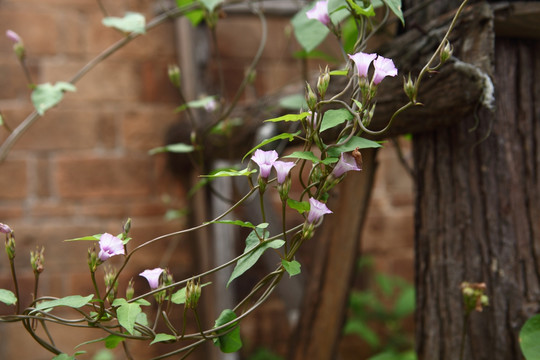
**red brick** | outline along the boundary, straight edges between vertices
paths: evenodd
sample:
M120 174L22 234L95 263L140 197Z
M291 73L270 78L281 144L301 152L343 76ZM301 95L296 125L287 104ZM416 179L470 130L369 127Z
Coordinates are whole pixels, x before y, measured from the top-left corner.
M122 134L124 146L128 149L147 151L158 146L163 146L165 140L165 136L172 123L178 120L178 114L174 114L174 107L165 107L160 109L152 108L140 109L136 111L131 111L126 114L122 123Z
M23 70L20 65L16 60L14 55L11 57L5 56L0 57L0 99L4 100L28 97L30 96L30 92L28 89L27 82Z
M141 100L145 102L160 103L170 103L179 104L179 99L178 90L171 84L168 75L168 64L174 63L174 57L168 60L170 61L164 60L157 61L149 60L143 61L141 65L141 77L144 85L142 89Z
M28 194L28 182L27 163L23 160L8 160L0 164L0 200L13 199L24 199Z
M58 34L57 24L54 16L52 12L45 9L38 11L36 9L28 8L17 10L13 10L4 6L0 14L0 24L2 24L2 29L11 29L21 36L25 45L28 58L44 55L49 55L57 53L57 45L56 41ZM3 35L0 39L0 49L11 49L13 43Z
M29 215L36 218L59 217L64 217L68 218L74 214L79 214L78 207L72 204L61 203L57 201L39 201L32 204L28 212Z
M98 101L100 105L122 101L134 101L140 99L140 91L141 85L137 67L132 62L112 61L110 59L97 66L80 80L76 85L77 89L76 93L66 93L64 97L64 102L74 98L84 102L88 105L88 101ZM79 60L67 61L64 59L43 60L41 82L47 82L66 81L74 74L80 70L87 62Z
M11 219L15 219L23 217L23 208L20 202L2 200L0 203L0 222L7 222ZM1 165L0 168L1 170Z
M48 111L45 116L38 119L26 133L20 139L14 147L14 150L49 150L86 149L94 147L98 143L99 125L98 117L94 113L87 111L77 111L55 110L57 109Z
M63 198L77 198L81 199L96 198L122 197L127 198L149 196L152 192L152 162L147 156L139 159L127 158L85 157L67 155L59 158L56 162L57 171L55 175L55 184L58 194Z

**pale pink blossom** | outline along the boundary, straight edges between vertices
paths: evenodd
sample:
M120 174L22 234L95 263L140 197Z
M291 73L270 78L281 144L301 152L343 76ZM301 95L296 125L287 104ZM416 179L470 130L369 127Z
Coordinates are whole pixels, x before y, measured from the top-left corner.
M260 176L265 179L269 177L273 164L277 160L278 156L277 152L274 150L269 151L265 151L257 149L251 159L253 161L259 166L260 170Z
M112 235L108 233L105 233L101 235L99 242L100 250L98 256L101 261L104 261L113 256L118 255L125 255L125 251L123 242L119 238Z
M276 171L277 175L277 180L278 184L283 184L285 181L291 169L295 166L294 162L275 161L273 165Z
M15 43L21 43L22 41L21 37L15 32L11 30L7 30L6 33L6 37Z
M0 233L2 233L7 234L12 233L12 229L7 225L2 223L0 223Z
M358 75L361 77L367 78L370 65L377 56L377 54L373 53L367 53L359 52L352 55L348 55L351 60L355 63L357 70Z
M398 72L392 60L388 58L383 57L379 55L374 62L374 67L375 69L373 77L373 83L376 85L380 83L386 76L392 76L392 77L396 76Z
M328 214L333 212L327 208L326 204L323 203L311 197L309 200L310 208L307 218L308 223L313 223L318 221L323 215Z
M351 171L358 171L363 170L357 164L356 160L352 154L343 152L341 155L340 159L335 166L332 172L332 174L335 178L339 178L341 176L346 172Z
M153 290L157 288L158 288L159 284L160 277L164 270L161 268L155 268L153 269L149 269L145 270L139 274L141 276L146 278L148 282L151 289Z
M331 21L330 17L328 13L328 1L324 0L322 1L317 1L312 9L306 12L306 16L310 19L318 20L320 22L326 26L328 26L329 25Z

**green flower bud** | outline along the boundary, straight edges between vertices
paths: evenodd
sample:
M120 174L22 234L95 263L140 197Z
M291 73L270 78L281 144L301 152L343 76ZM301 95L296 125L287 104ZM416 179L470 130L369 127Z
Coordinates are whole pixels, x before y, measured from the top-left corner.
M15 239L14 234L15 233L11 232L7 234L6 235L5 250L7 255L10 260L13 260L15 257Z
M91 273L95 273L96 269L97 271L97 266L101 263L95 250L95 248L92 248L88 250L88 263Z
M131 218L128 218L125 223L123 227L123 232L127 235L129 232L131 228L132 221Z
M329 85L330 80L330 76L328 66L327 66L324 71L325 72L322 72L318 79L317 84L317 88L321 99L324 99L327 90Z
M308 107L311 111L315 111L316 106L318 101L316 94L313 91L310 85L306 81L306 100Z
M126 289L126 298L127 300L131 300L133 297L135 292L134 287L134 285L133 278L131 278L128 283Z
M194 280L191 280L187 282L186 287L186 297L185 306L188 308L192 309L196 309L198 304L199 299L201 295L201 291L200 280L199 281L198 279L196 284Z
M173 64L168 66L168 74L170 82L177 88L181 88L181 75L180 68L175 64Z
M416 92L414 83L412 80L410 72L407 79L406 80L404 76L404 86L403 84L404 91L407 96L411 101L415 102L416 98Z
M30 258L31 266L35 275L37 275L44 271L44 249L42 246L41 248L37 247L35 252L33 251L30 252Z
M440 60L441 64L445 62L452 56L453 52L453 48L449 42L447 40L440 54Z

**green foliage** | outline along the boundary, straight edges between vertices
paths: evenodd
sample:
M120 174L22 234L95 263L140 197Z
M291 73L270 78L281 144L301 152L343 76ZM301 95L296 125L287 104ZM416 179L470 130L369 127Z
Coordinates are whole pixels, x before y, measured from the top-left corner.
M275 136L269 139L267 139L263 141L246 153L243 158L242 161L248 156L256 150L266 145L275 141L280 140L288 139L289 142L293 140L295 136L298 136L301 132L302 131L298 131L294 133L283 133Z
M284 109L291 110L305 109L307 108L307 104L305 98L303 94L295 94L293 95L285 96L279 100L279 106Z
M415 296L414 287L401 278L378 273L372 277L375 286L364 291L352 291L349 301L350 315L346 322L344 329L344 334L355 334L365 341L377 355L369 359L386 360L403 360L416 359L414 352L410 350L413 345L411 336L404 331L403 321L415 311ZM369 273L369 269L372 265L371 261L364 259L359 266L363 274ZM374 331L375 327L381 331Z
M289 275L291 277L295 275L300 274L301 270L301 264L297 261L296 260L288 261L284 259L282 259L282 265Z
M352 151L357 148L361 149L368 148L378 148L382 146L377 142L360 137L356 136L352 136L350 140L348 140L345 144L329 149L328 155L334 157L338 157L343 152L348 152Z
M145 34L146 30L146 21L144 15L134 12L127 12L124 17L107 17L102 20L102 24L105 26L114 28L125 33Z
M67 242L76 241L99 241L102 234L97 234L93 235L76 238L69 239L63 240Z
M134 335L134 327L139 315L143 312L139 304L135 303L129 303L125 302L117 308L117 315L118 321L121 326L125 328L128 333Z
M329 29L321 23L319 21L307 18L306 13L309 10L314 6L315 2L314 2L301 9L291 20L296 38L304 50L309 53L317 47L326 37L329 33Z
M304 201L300 202L290 198L288 199L287 200L287 205L292 209L296 210L301 214L310 210L310 205L308 201Z
M201 177L210 178L224 177L239 176L248 176L257 171L255 169L251 170L247 169L240 170L232 169L221 170L214 173L212 173L208 175L201 175Z
M536 360L540 359L540 314L537 314L528 319L520 331L519 336L521 350L524 356L528 360Z
M197 26L204 18L204 11L200 8L196 8L188 12L186 12L185 17L190 21L193 26ZM193 0L176 0L177 5L180 9L181 8L187 7L197 2Z
M220 350L225 353L230 353L238 351L242 346L242 342L240 336L240 329L237 322L235 322L221 330L219 330L218 334L224 334L213 339L214 344L220 347ZM236 314L230 309L224 309L218 318L215 322L215 328L219 327L228 323L232 321L237 318Z
M68 355L64 353L62 353L52 358L51 360L75 360L77 359L73 356Z
M215 101L215 96L208 96L206 97L188 102L180 106L175 109L176 112L180 112L185 110L188 108L203 108L210 103Z
M193 152L195 148L191 145L180 143L176 143L174 144L170 144L165 146L153 148L154 149L149 150L149 154L152 155L159 153L167 152L176 153L186 153Z
M46 83L38 85L34 89L31 94L31 100L35 108L39 115L44 115L45 111L55 106L62 100L64 92L68 91L72 92L76 91L76 87L72 84L67 82L57 82L53 85L50 83Z
M184 287L173 293L171 297L171 302L173 302L175 304L184 304L186 300L186 287ZM200 284L201 288L211 284L211 282L206 282L208 283Z
M247 254L238 261L227 283L227 287L235 279L243 274L253 266L267 249L271 248L276 249L280 248L286 243L282 240L277 240L265 241L269 236L269 232L259 229L255 229L247 236L245 249L243 254Z
M294 121L299 121L304 119L311 113L307 112L303 112L299 114L287 114L279 117L266 120L264 121L267 122L274 122L287 121L285 122Z
M324 113L320 129L320 132L324 132L326 130L330 129L339 125L347 121L350 121L354 119L354 116L346 109L339 109L335 110L328 110Z
M224 2L224 0L199 0L205 7L207 9L212 12L213 11L214 11L217 6Z
M0 302L2 302L7 305L13 305L17 303L17 299L13 292L10 291L5 289L0 289Z
M150 344L151 345L155 343L162 342L172 341L176 340L176 336L168 334L162 333L158 333Z
M286 158L296 158L311 161L315 164L321 163L326 164L330 164L338 161L338 158L327 158L323 160L313 154L313 152L309 151L297 151L292 153L289 155L283 157Z
M49 300L43 301L37 304L35 308L37 310L48 310L56 307L63 306L74 308L80 308L86 305L93 299L94 295L93 294L85 297L78 295L74 295L54 300Z

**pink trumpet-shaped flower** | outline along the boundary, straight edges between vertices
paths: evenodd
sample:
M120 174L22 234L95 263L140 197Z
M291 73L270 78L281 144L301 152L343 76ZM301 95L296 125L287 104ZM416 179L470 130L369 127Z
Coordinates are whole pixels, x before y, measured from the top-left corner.
M154 269L149 269L145 270L139 274L141 276L146 278L148 282L150 287L153 290L159 287L159 281L160 277L164 270L161 268L156 268Z
M21 43L22 41L21 37L15 32L11 30L7 30L6 33L6 37L15 43Z
M259 166L260 170L260 177L266 179L270 175L271 169L275 161L277 160L278 156L277 152L274 150L269 151L265 151L257 149L251 159L253 161Z
M328 1L324 0L322 1L317 1L312 9L306 12L306 16L310 19L318 20L320 22L324 25L327 26L329 25L331 21L330 17L328 13Z
M283 184L285 181L290 171L295 165L295 163L291 162L275 161L273 165L273 166L276 170L277 176L277 180L278 184Z
M358 52L358 53L352 55L348 55L351 60L355 63L357 70L359 76L362 77L367 78L370 65L372 62L377 56L377 54L373 53L369 54L369 53Z
M124 255L125 251L123 242L119 238L112 235L108 233L105 233L101 235L99 242L100 250L98 256L101 261L104 261L113 256L118 255Z
M309 201L310 205L310 209L307 218L308 223L312 224L313 223L319 220L323 215L328 214L333 212L329 210L325 204L313 198L310 198Z
M363 170L358 165L356 160L352 154L343 152L341 155L340 159L333 169L332 174L335 178L339 178L341 176L346 172L351 171L358 171Z
M373 83L376 85L380 83L386 76L392 76L392 77L396 76L398 72L392 60L388 58L383 57L379 55L374 62L374 67L375 69L373 77Z

